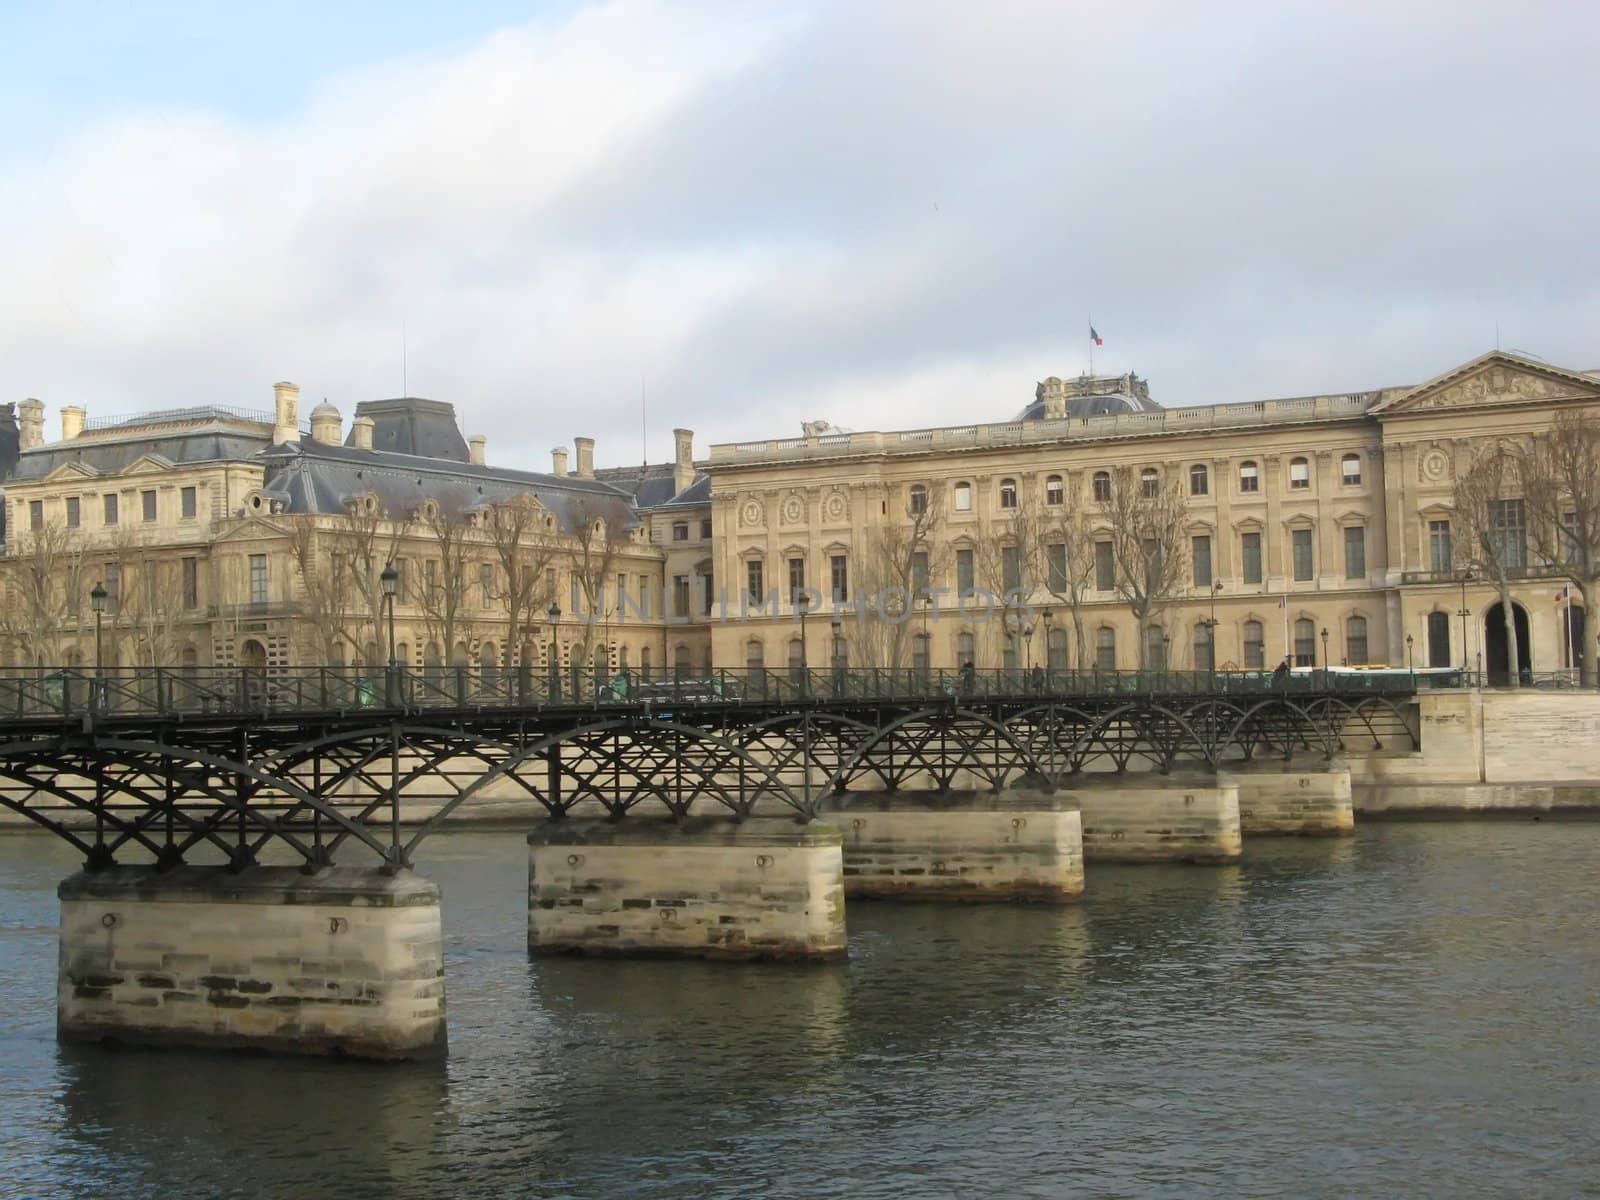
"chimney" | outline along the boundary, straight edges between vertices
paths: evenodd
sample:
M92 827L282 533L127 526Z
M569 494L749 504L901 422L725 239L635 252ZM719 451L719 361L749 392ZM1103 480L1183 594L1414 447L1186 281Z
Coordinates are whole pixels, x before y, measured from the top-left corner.
M325 401L313 409L310 417L311 437L315 443L337 446L342 442L342 419L337 408Z
M367 416L357 416L352 423L350 443L351 447L366 450L372 450L374 422L372 418Z
M475 465L485 466L486 436L479 434L469 439L469 454L470 462Z
M83 431L85 420L85 409L81 406L65 406L60 410L61 426L61 436L64 441L77 438Z
M565 447L557 447L552 449L552 474L558 477L565 477L567 473L567 463L568 453Z
M44 445L44 404L36 398L27 398L18 405L19 449L24 450Z
M587 437L575 437L574 441L577 463L575 476L584 479L593 479L593 461L594 439Z
M674 494L680 494L693 484L695 473L693 459L693 431L679 428L674 430L675 454L673 478L674 482Z
M275 403L275 412L273 436L274 445L299 442L298 417L298 407L299 389L295 384L287 382L279 382L274 385Z
M1035 398L1043 401L1043 419L1056 420L1065 418L1067 414L1065 384L1057 377L1051 377L1037 385Z

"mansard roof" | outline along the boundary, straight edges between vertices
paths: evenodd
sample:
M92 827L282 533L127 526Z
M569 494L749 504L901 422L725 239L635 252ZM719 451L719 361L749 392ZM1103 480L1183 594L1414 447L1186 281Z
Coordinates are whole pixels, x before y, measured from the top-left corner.
M42 480L67 463L77 463L101 475L117 476L141 459L154 456L175 465L247 460L271 444L271 427L263 427L259 434L251 433L236 420L222 416L162 432L158 426L132 432L127 436L107 437L95 434L21 451L12 477L18 481Z
M678 505L704 505L710 502L710 477L703 473L697 473L692 484L681 493L675 492L675 472L672 464L649 464L639 467L621 467L596 469L596 478L626 492L638 508L644 509Z
M454 408L450 403L415 397L403 397L382 400L358 402L354 418L368 417L373 421L372 446L374 450L466 463L471 460L468 448L457 424ZM354 432L345 441L350 446Z
M626 527L638 524L625 491L601 481L512 470L444 459L304 441L270 448L258 456L267 467L262 491L281 503L287 513L340 513L351 498L369 493L375 494L389 517L406 517L431 498L446 515L457 516L531 492L544 509L554 514L562 532L573 532L581 516L624 514Z

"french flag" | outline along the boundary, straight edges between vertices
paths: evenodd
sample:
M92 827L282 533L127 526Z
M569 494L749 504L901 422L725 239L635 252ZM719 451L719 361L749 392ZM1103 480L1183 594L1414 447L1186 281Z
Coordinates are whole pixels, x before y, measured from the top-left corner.
M1093 344L1097 346L1103 345L1103 340L1091 324L1089 328L1089 335Z

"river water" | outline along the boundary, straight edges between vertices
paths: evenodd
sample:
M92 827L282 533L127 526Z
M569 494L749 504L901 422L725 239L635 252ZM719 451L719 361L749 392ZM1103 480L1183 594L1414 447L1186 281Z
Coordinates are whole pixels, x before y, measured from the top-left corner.
M618 1197L1321 1196L1571 1197L1600 1191L1600 823L1493 823L1364 825L1353 840L1250 840L1243 866L1090 868L1086 902L1066 909L853 904L848 964L807 967L528 959L525 949L525 849L518 834L456 833L429 842L420 868L444 889L451 1048L447 1063L395 1065L57 1046L53 1039L57 880L75 866L64 847L39 835L0 836L0 1195L39 1197Z

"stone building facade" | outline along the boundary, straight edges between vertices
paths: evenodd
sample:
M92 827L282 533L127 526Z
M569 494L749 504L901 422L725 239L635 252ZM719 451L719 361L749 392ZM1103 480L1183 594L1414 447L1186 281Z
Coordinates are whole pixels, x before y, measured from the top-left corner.
M1286 657L1294 664L1493 665L1507 654L1497 594L1483 582L1464 584L1450 524L1454 482L1487 440L1541 431L1562 407L1600 405L1600 376L1495 351L1418 386L1176 409L1158 406L1135 376L1043 381L1032 403L1011 421L891 432L808 432L800 438L713 445L710 458L715 575L731 584L711 642L718 663L774 668L845 660L887 666L1070 667L1271 668ZM1177 477L1187 505L1189 577L1143 634L1103 565L1110 532L1099 497L1119 468L1140 479ZM1026 611L1001 618L977 601L959 603L962 591L999 591L980 570L1031 516L1034 529L1070 512L1082 513L1100 570L1091 569L1079 611L1085 634L1081 656L1067 607L1044 578L1022 579ZM860 612L874 600L855 583L882 577L874 561L929 502L941 506L925 563L936 599L878 605L909 629L892 656ZM1546 670L1570 666L1569 640L1558 572L1525 552L1513 589L1522 667ZM813 590L806 640L801 644L796 581ZM769 590L769 611L753 612L744 595L752 586ZM1050 573L1048 549L1034 575Z

